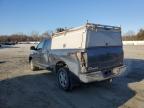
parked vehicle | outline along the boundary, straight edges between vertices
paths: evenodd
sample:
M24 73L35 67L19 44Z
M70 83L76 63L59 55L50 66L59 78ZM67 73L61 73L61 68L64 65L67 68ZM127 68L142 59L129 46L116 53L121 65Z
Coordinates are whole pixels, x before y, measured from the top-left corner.
M103 25L87 23L83 26L66 30L62 32L56 33L50 38L52 39L45 39L38 44L36 48L32 45L31 50L33 50L33 53L29 55L29 60L31 67L32 70L35 70L39 68L50 69L56 72L58 84L65 90L67 90L71 89L71 87L79 82L89 83L90 82L108 80L113 78L114 77L118 76L125 71L126 67L123 64L123 49L122 45L121 28L112 26Z
M15 45L17 43L15 42L1 42L0 44L3 45Z

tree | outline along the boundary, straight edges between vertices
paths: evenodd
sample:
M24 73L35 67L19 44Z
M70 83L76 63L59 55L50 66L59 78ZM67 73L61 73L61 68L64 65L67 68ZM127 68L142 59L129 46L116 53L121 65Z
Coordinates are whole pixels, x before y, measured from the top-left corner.
M65 29L60 27L61 28L57 28L56 31L57 32L61 32L65 31Z

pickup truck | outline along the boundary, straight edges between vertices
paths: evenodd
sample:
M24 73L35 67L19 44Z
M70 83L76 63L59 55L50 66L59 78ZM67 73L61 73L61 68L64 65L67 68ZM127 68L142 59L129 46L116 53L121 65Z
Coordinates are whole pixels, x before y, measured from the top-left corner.
M40 68L53 70L56 74L57 81L60 87L65 90L70 90L74 85L79 83L80 82L88 83L92 82L97 81L109 80L120 75L126 70L126 66L123 65L124 52L123 51L121 32L121 28L119 27L104 25L88 23L85 24L85 25L78 27L65 30L61 32L55 33L50 38L42 40L36 47L32 46L31 47L32 52L29 57L29 61L31 69L32 71L36 70Z

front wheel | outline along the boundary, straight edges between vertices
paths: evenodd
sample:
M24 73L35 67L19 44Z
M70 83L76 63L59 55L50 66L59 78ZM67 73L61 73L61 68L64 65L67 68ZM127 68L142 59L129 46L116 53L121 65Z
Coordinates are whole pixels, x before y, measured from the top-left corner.
M34 66L34 64L32 60L30 60L30 68L33 72L34 71L38 70L38 67Z
M63 67L59 69L58 68L57 75L57 80L60 87L66 91L70 90L71 86L70 79L69 72L68 68Z

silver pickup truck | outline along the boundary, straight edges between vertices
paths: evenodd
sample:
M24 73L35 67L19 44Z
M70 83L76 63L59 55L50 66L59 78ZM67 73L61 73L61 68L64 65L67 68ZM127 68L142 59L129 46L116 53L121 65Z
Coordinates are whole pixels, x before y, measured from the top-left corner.
M121 29L120 27L116 27L112 26L88 23L84 25L76 28L74 28L68 29L62 32L56 33L53 34L50 39L45 39L38 44L37 47L32 46L31 48L32 52L29 57L30 66L32 70L35 70L41 68L46 69L50 69L56 72L57 80L57 81L61 88L65 89L63 90L68 90L76 84L80 82L88 83L90 82L108 80L112 79L114 77L118 76L125 71L126 67L123 64L123 54L124 56L122 44Z

